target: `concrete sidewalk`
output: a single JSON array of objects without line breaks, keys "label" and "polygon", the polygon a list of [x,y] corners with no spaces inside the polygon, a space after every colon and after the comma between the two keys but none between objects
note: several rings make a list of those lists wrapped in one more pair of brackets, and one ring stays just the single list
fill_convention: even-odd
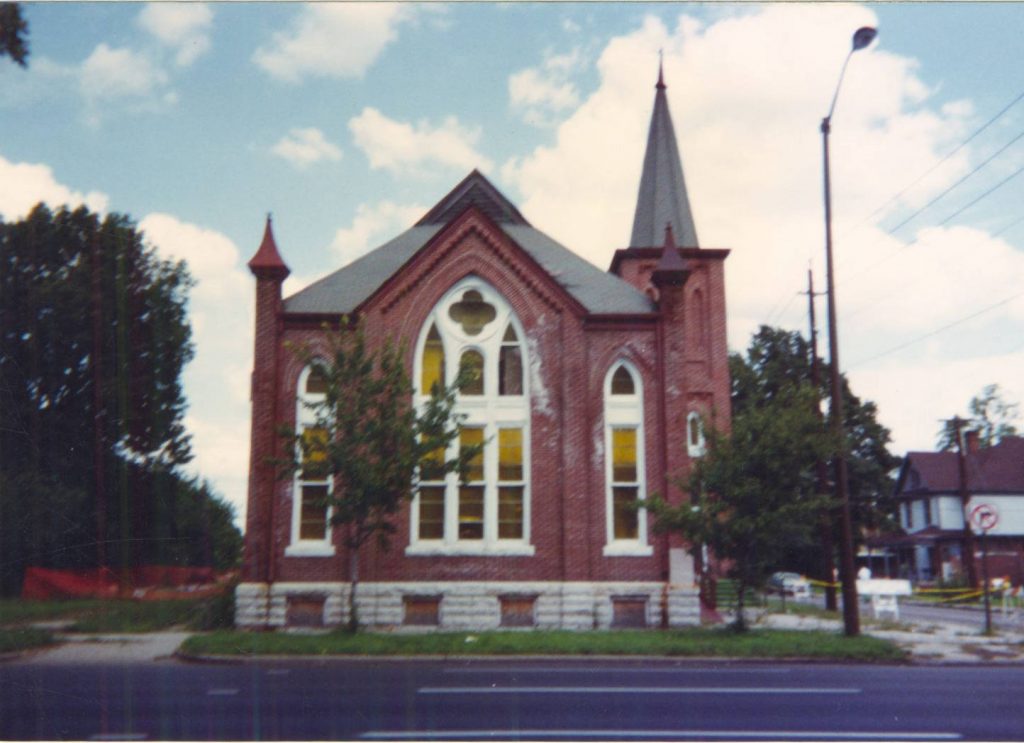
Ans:
[{"label": "concrete sidewalk", "polygon": [[162,632],[122,634],[56,634],[57,639],[64,644],[34,652],[25,658],[26,662],[41,664],[95,663],[100,664],[112,664],[149,662],[172,659],[177,649],[193,633],[182,631],[166,631]]},{"label": "concrete sidewalk", "polygon": [[[910,653],[913,663],[1024,663],[1024,633],[1002,630],[990,637],[980,632],[957,624],[936,622],[920,623],[898,622],[873,622],[862,618],[861,633],[894,642]],[[782,629],[819,629],[842,632],[843,625],[841,621],[789,614],[764,614],[756,620],[756,625]]]},{"label": "concrete sidewalk", "polygon": [[[893,641],[909,652],[913,663],[1024,663],[1024,634],[1002,630],[990,637],[961,625],[949,623],[882,623],[862,621],[862,633]],[[25,654],[22,661],[40,664],[94,663],[105,664],[140,663],[174,659],[175,652],[192,633],[185,631],[171,631],[131,634],[93,634],[62,633],[58,629],[55,635],[63,644]],[[768,613],[757,615],[755,610],[750,613],[751,626],[784,629],[842,631],[842,621],[790,614]],[[580,661],[585,656],[565,656]]]}]

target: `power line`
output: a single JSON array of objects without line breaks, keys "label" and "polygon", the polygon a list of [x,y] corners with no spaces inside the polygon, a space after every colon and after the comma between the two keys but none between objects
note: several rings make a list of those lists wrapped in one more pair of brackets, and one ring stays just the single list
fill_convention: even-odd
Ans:
[{"label": "power line", "polygon": [[1008,142],[997,149],[988,157],[976,166],[962,178],[957,181],[937,195],[934,199],[917,211],[912,214],[894,227],[885,231],[892,235],[901,227],[936,203],[952,190],[960,185],[969,178],[994,160],[1024,137],[1024,131],[1023,131]]},{"label": "power line", "polygon": [[1024,295],[1024,292],[1020,292],[968,315],[957,319],[934,330],[874,355],[861,359],[846,368],[850,369],[855,368],[873,360],[889,355],[969,321],[1000,307]]},{"label": "power line", "polygon": [[993,238],[998,237],[1017,225],[1024,221],[1024,215],[1016,219],[1005,226],[997,232],[992,235]]},{"label": "power line", "polygon": [[884,210],[951,158],[984,131],[992,124],[1004,115],[1015,105],[1024,99],[1024,92],[1021,92],[1018,96],[959,144],[951,151],[900,191],[882,204],[857,225],[858,227],[866,222]]},{"label": "power line", "polygon": [[[897,193],[890,197],[854,227],[844,232],[844,236],[862,226],[897,200],[950,159],[1016,105],[1024,99],[1023,91],[948,153]],[[1024,130],[1013,139],[959,180],[905,220],[887,232],[891,236],[896,231],[959,185],[1024,136]],[[919,241],[916,236],[880,260],[854,273],[852,277],[858,276],[894,258],[898,252],[906,249]],[[776,312],[783,301],[784,294],[774,304],[767,317],[769,325],[776,316],[782,317],[796,295],[791,295],[789,301],[781,311]],[[944,224],[955,216],[976,203],[1002,185],[1001,183],[939,224]],[[1023,221],[1023,216],[1003,228],[991,237],[997,237]]]},{"label": "power line", "polygon": [[1005,179],[997,184],[963,207],[947,217],[937,226],[942,226],[992,193],[1024,172],[1024,165]]},{"label": "power line", "polygon": [[890,229],[886,230],[889,235],[893,235],[897,231],[959,186],[1022,138],[1024,138],[1024,131],[1022,131],[1006,144],[983,161],[949,187],[944,190],[922,207],[917,210],[903,220],[898,224]]}]

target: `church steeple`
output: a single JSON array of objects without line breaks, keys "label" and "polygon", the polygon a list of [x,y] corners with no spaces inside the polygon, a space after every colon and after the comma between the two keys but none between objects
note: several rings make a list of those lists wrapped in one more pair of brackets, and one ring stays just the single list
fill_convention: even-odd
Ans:
[{"label": "church steeple", "polygon": [[662,244],[665,225],[670,224],[680,245],[684,247],[698,247],[696,231],[687,195],[680,156],[668,105],[662,67],[659,63],[659,73],[653,113],[651,119],[637,203],[629,247],[654,247]]}]

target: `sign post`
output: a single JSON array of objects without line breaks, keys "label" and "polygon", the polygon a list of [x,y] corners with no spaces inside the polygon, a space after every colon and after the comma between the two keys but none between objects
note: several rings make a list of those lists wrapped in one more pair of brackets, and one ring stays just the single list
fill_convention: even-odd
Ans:
[{"label": "sign post", "polygon": [[999,518],[998,512],[992,505],[983,503],[973,507],[970,513],[970,521],[981,534],[983,586],[985,613],[985,635],[992,635],[991,605],[990,600],[990,582],[987,557],[987,533],[998,524]]}]

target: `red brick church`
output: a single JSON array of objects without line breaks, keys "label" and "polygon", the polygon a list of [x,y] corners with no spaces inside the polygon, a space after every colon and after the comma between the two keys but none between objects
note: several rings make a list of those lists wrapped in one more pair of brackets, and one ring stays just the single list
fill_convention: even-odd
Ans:
[{"label": "red brick church", "polygon": [[360,259],[282,300],[281,285],[289,272],[274,241],[270,221],[250,268],[257,280],[250,473],[243,581],[237,589],[236,622],[243,627],[277,627],[299,624],[334,625],[347,621],[348,563],[320,500],[332,484],[325,480],[277,477],[270,459],[280,452],[279,427],[308,424],[302,400],[316,400],[320,384],[290,348],[323,343],[321,325],[347,314],[362,319],[369,338],[400,338],[409,341],[407,366],[420,400],[436,380],[451,384],[461,362],[478,369],[477,382],[461,391],[457,411],[465,416],[462,441],[485,442],[483,461],[461,488],[456,477],[423,485],[398,516],[398,531],[388,552],[368,543],[359,558],[360,582],[356,596],[360,621],[373,626],[435,625],[443,629],[484,629],[505,626],[586,629],[614,626],[679,626],[700,621],[693,559],[675,537],[653,534],[647,513],[628,506],[657,491],[676,501],[687,497],[672,484],[703,453],[705,424],[728,428],[730,416],[723,250],[699,248],[663,81],[659,76],[630,241],[604,272],[535,228],[486,177],[474,170],[410,228]]}]

